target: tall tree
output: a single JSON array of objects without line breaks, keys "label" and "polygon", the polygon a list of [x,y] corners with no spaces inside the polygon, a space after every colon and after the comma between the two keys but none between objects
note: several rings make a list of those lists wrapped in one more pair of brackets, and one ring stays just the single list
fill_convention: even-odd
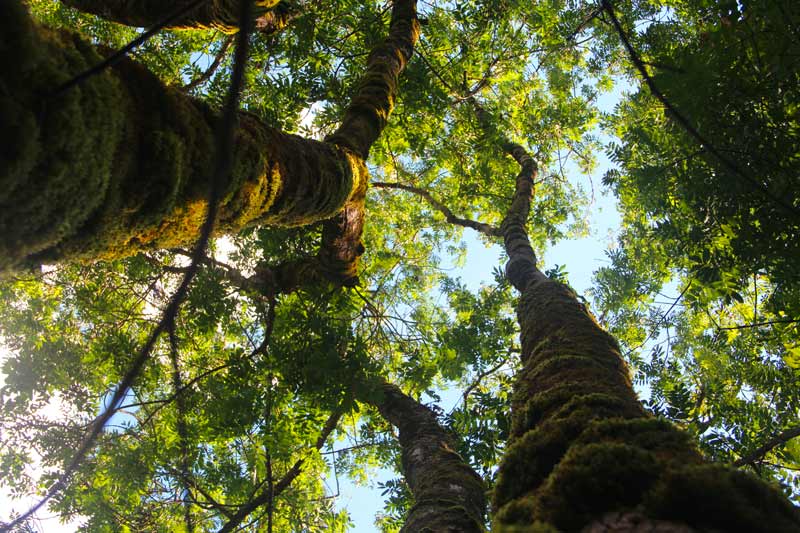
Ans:
[{"label": "tall tree", "polygon": [[[498,531],[568,531],[705,530],[796,531],[797,510],[773,487],[733,468],[707,463],[687,433],[648,413],[637,399],[616,340],[602,330],[570,289],[548,278],[536,265],[534,250],[567,233],[570,215],[578,220],[578,197],[562,179],[561,158],[576,155],[587,172],[592,167],[597,94],[611,81],[607,73],[632,51],[625,27],[664,13],[647,2],[610,6],[491,1],[424,7],[417,59],[410,60],[418,32],[414,1],[398,0],[388,9],[370,1],[256,2],[251,69],[237,123],[232,171],[220,200],[217,232],[234,234],[235,251],[223,259],[183,250],[199,233],[214,161],[222,156],[212,138],[227,73],[225,38],[203,28],[236,31],[238,2],[177,3],[168,14],[156,2],[67,2],[76,8],[126,24],[163,24],[178,31],[155,36],[137,62],[126,58],[81,76],[110,52],[89,42],[113,43],[132,31],[43,0],[31,0],[35,23],[17,1],[1,5],[0,114],[12,133],[3,149],[0,258],[3,338],[13,351],[4,366],[2,474],[18,492],[34,492],[56,478],[51,507],[65,517],[88,515],[85,530],[347,530],[347,515],[330,505],[323,479],[342,470],[356,476],[367,463],[396,464],[406,479],[387,485],[396,517],[381,521],[384,530],[482,530],[485,484],[492,490],[491,528]],[[438,271],[438,255],[465,226],[491,240],[502,237],[509,261],[505,273],[474,296]],[[447,382],[464,384],[462,404],[447,416],[452,432],[418,399]],[[175,64],[196,60],[192,35],[204,35],[217,54],[195,85],[175,73]],[[174,306],[166,295],[197,271],[180,313],[152,318]],[[298,137],[298,113],[311,108],[324,141]],[[794,434],[788,429],[741,456],[743,460]],[[509,312],[509,283],[521,293],[516,322]],[[66,423],[50,419],[48,405],[70,410]],[[116,414],[101,433],[96,416],[105,407]],[[25,465],[36,459],[48,473],[33,480]],[[120,380],[126,384],[121,402],[106,406]],[[382,179],[367,197],[367,168]],[[31,274],[31,267],[58,262],[55,271]],[[432,289],[437,282],[450,300],[447,309]],[[90,38],[50,27],[77,26]],[[148,341],[152,357],[133,356]],[[262,21],[287,14],[272,28]]]}]

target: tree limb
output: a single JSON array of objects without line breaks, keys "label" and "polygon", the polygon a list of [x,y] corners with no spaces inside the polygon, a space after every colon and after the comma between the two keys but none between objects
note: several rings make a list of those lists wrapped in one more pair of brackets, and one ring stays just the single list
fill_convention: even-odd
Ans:
[{"label": "tree limb", "polygon": [[773,449],[784,444],[800,435],[800,425],[782,431],[757,448],[752,452],[738,459],[731,464],[738,467],[752,464],[760,459]]},{"label": "tree limb", "polygon": [[437,200],[425,189],[409,185],[399,183],[379,182],[372,182],[371,186],[378,188],[403,190],[414,194],[422,198],[434,209],[444,215],[447,222],[453,224],[469,228],[491,237],[496,237],[501,236],[500,229],[489,224],[462,218],[457,216],[446,206]]},{"label": "tree limb", "polygon": [[[261,506],[271,502],[284,491],[302,471],[302,466],[305,460],[301,459],[294,463],[294,464],[278,482],[273,485],[270,481],[267,488],[249,501],[241,506],[236,512],[219,531],[219,533],[229,533],[241,523],[250,514]],[[329,435],[334,431],[342,413],[342,409],[338,409],[330,415],[315,443],[315,448],[318,450],[322,448]]]},{"label": "tree limb", "polygon": [[213,61],[203,73],[189,83],[183,86],[183,90],[188,92],[203,84],[211,78],[221,64],[234,40],[234,36],[227,36],[220,49],[216,54]]},{"label": "tree limb", "polygon": [[[186,6],[191,6],[178,17],[173,18],[166,26],[171,29],[214,29],[231,34],[239,32],[240,22],[237,14],[241,4],[240,0],[204,0],[199,4],[186,0],[175,0],[168,2],[157,0],[141,0],[134,2],[127,0],[61,0],[67,5],[73,8],[120,24],[137,27],[148,27],[165,17],[168,11],[176,5],[181,9]],[[258,32],[273,33],[285,27],[297,11],[297,3],[278,0],[249,0],[251,4],[251,21]]]},{"label": "tree limb", "polygon": [[691,123],[666,97],[656,84],[648,72],[643,61],[633,47],[628,35],[620,23],[610,0],[601,0],[604,9],[608,14],[614,27],[619,35],[633,63],[653,95],[664,107],[675,121],[679,125],[693,138],[719,161],[727,169],[747,182],[750,186],[764,194],[768,198],[794,216],[800,216],[800,210],[776,195],[763,183],[744,171],[740,167],[727,157],[699,132]]},{"label": "tree limb", "polygon": [[398,429],[402,455],[402,466],[405,479],[414,497],[415,503],[408,515],[401,533],[415,533],[421,531],[456,531],[464,533],[484,531],[483,520],[486,510],[485,488],[482,479],[454,450],[455,446],[452,436],[441,427],[434,412],[404,393],[396,386],[387,382],[376,383],[378,399],[367,393],[362,400],[375,406],[383,417]]}]

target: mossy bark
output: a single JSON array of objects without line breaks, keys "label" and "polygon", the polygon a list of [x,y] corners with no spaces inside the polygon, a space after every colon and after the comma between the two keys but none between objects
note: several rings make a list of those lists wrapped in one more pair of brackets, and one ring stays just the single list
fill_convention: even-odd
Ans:
[{"label": "mossy bark", "polygon": [[[775,488],[745,473],[719,465],[709,464],[696,450],[689,435],[667,422],[650,416],[638,401],[616,341],[601,328],[570,289],[545,277],[538,268],[525,228],[538,167],[522,147],[501,137],[499,145],[521,165],[514,198],[500,229],[509,259],[505,275],[521,295],[517,310],[522,342],[522,367],[516,376],[512,405],[512,427],[507,449],[500,466],[493,496],[493,532],[532,532],[581,531],[589,533],[722,531],[777,532],[800,531],[800,512]],[[480,122],[487,125],[485,113],[476,103]]]},{"label": "mossy bark", "polygon": [[600,328],[569,288],[549,280],[532,281],[524,290],[517,309],[521,328],[523,367],[517,377],[514,392],[512,434],[499,473],[493,499],[495,531],[612,531],[611,525],[625,532],[622,523],[645,525],[667,531],[740,531],[787,532],[800,530],[798,511],[773,487],[742,472],[706,462],[695,449],[688,434],[665,421],[649,416],[638,403],[616,341]]},{"label": "mossy bark", "polygon": [[379,383],[377,393],[369,395],[370,402],[377,407],[382,416],[399,430],[399,439],[402,450],[402,465],[405,479],[414,497],[415,502],[401,531],[407,533],[478,533],[484,531],[483,520],[486,510],[485,488],[482,480],[466,462],[455,452],[452,437],[440,426],[434,413],[429,409],[404,393],[397,386],[387,383]]},{"label": "mossy bark", "polygon": [[[74,35],[35,26],[19,2],[0,3],[0,60],[4,66],[0,82],[0,123],[4,124],[0,164],[0,272],[67,260],[109,259],[131,255],[140,250],[184,245],[196,237],[203,218],[216,148],[214,129],[220,117],[204,103],[163,85],[156,77],[132,61],[125,60],[57,96],[50,96],[54,88],[102,59],[103,52]],[[367,177],[362,158],[335,144],[304,139],[266,127],[257,117],[241,112],[235,135],[234,163],[219,210],[218,232],[232,232],[252,223],[303,225],[333,217],[352,199],[363,195]]]},{"label": "mossy bark", "polygon": [[[325,141],[346,147],[366,160],[370,149],[385,127],[393,108],[398,89],[399,76],[410,59],[419,36],[419,25],[417,17],[415,0],[394,0],[388,36],[371,51],[367,63],[367,68],[356,93],[345,112],[340,127]],[[366,192],[366,183],[363,189],[354,194],[339,214],[324,224],[321,248],[316,260],[321,274],[329,281],[341,286],[355,286],[358,282],[358,260],[365,250],[361,240],[365,219],[364,207]]]},{"label": "mossy bark", "polygon": [[384,128],[393,109],[397,92],[399,76],[413,53],[414,47],[419,35],[419,24],[416,14],[416,0],[395,0],[393,4],[389,33],[386,39],[371,51],[367,63],[367,70],[360,83],[358,91],[346,110],[340,126],[327,140],[348,148],[366,159],[370,148]]},{"label": "mossy bark", "polygon": [[[152,27],[183,6],[188,6],[193,0],[166,1],[162,0],[61,0],[67,5],[80,11],[96,15],[108,20],[126,25],[140,27]],[[238,32],[238,19],[240,0],[207,0],[166,26],[173,29],[200,29],[207,28],[216,29],[228,33]],[[291,6],[279,0],[248,0],[254,3],[255,27],[261,29],[268,27],[275,31],[282,29],[286,23],[287,15],[291,10]]]}]

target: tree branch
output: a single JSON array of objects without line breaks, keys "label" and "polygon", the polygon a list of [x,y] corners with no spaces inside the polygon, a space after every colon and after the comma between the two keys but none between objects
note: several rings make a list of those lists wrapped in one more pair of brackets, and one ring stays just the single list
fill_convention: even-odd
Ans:
[{"label": "tree branch", "polygon": [[480,373],[464,391],[462,397],[464,404],[465,409],[467,406],[469,395],[481,384],[482,380],[494,373],[508,363],[508,360],[511,354],[511,349],[509,353],[498,363],[494,366]]},{"label": "tree branch", "polygon": [[228,50],[235,40],[234,36],[227,36],[220,49],[215,56],[213,61],[203,73],[189,83],[183,86],[183,90],[188,92],[194,89],[208,81],[218,68],[227,54]]},{"label": "tree branch", "polygon": [[[305,460],[301,459],[294,463],[294,464],[278,482],[273,485],[270,480],[268,487],[248,502],[242,505],[223,527],[217,533],[229,533],[241,523],[250,514],[261,506],[270,502],[274,502],[274,499],[282,493],[302,471],[302,466]],[[315,446],[317,450],[321,449],[328,437],[335,429],[342,413],[342,409],[337,409],[329,417],[316,441]]]},{"label": "tree branch", "polygon": [[[82,12],[89,13],[120,24],[137,27],[147,27],[166,16],[168,10],[177,5],[183,12],[181,16],[171,19],[166,26],[171,29],[214,29],[231,34],[236,33],[240,27],[240,21],[237,15],[241,2],[237,0],[202,0],[199,4],[185,0],[175,0],[171,2],[147,1],[132,2],[128,0],[61,0],[67,5]],[[278,0],[256,2],[251,0],[251,21],[257,31],[271,34],[284,28],[293,17],[297,8],[296,3]]]},{"label": "tree branch", "polygon": [[395,0],[393,3],[389,33],[388,37],[371,51],[367,63],[367,68],[356,94],[346,110],[341,125],[325,140],[341,146],[347,147],[363,159],[367,158],[369,150],[384,128],[393,109],[398,87],[398,78],[413,53],[414,47],[419,35],[419,25],[416,12],[416,0]]},{"label": "tree branch", "polygon": [[749,454],[742,457],[733,462],[733,466],[739,467],[752,464],[760,459],[773,449],[784,444],[800,435],[800,425],[798,425],[780,432]]},{"label": "tree branch", "polygon": [[718,326],[718,330],[735,330],[752,328],[780,324],[791,324],[800,322],[800,319],[789,319],[783,320],[778,319],[774,320],[757,322],[750,324],[744,324],[732,326]]},{"label": "tree branch", "polygon": [[773,194],[767,185],[749,175],[728,158],[699,132],[690,122],[666,97],[656,84],[648,72],[643,61],[633,47],[628,35],[620,23],[610,0],[601,0],[604,9],[608,14],[614,27],[619,35],[633,63],[653,95],[664,107],[675,121],[693,138],[719,161],[727,169],[747,182],[751,187],[761,192],[768,198],[783,208],[790,214],[800,217],[800,210]]},{"label": "tree branch", "polygon": [[399,183],[379,182],[374,182],[370,184],[377,188],[403,190],[414,194],[422,198],[435,210],[444,215],[447,222],[453,224],[469,228],[491,237],[496,237],[501,236],[500,229],[492,225],[456,216],[449,208],[434,198],[427,190],[409,185]]},{"label": "tree branch", "polygon": [[387,382],[376,383],[380,400],[367,393],[362,400],[375,406],[383,417],[398,429],[402,455],[402,466],[405,479],[414,497],[415,503],[408,515],[401,533],[415,533],[419,531],[434,531],[483,532],[483,520],[486,510],[485,489],[482,478],[454,451],[455,445],[452,436],[441,427],[434,412],[404,393],[396,386]]}]

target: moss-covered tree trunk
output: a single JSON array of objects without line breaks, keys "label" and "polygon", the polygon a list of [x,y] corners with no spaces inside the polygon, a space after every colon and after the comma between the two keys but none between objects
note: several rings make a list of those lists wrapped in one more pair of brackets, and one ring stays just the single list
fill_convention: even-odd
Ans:
[{"label": "moss-covered tree trunk", "polygon": [[[84,12],[96,15],[108,20],[131,26],[150,27],[160,23],[174,13],[190,7],[197,0],[62,0],[64,4]],[[177,29],[213,28],[228,33],[238,32],[240,0],[205,0],[170,22],[167,27]],[[284,27],[294,12],[294,3],[277,0],[248,0],[254,4],[255,28],[260,29],[269,28],[272,32]]]},{"label": "moss-covered tree trunk", "polygon": [[512,405],[512,430],[493,495],[493,532],[576,531],[607,532],[670,531],[716,531],[781,532],[800,531],[799,512],[775,488],[751,476],[725,466],[710,464],[696,450],[689,435],[667,422],[648,415],[638,401],[616,341],[601,329],[570,289],[545,277],[538,269],[525,228],[537,165],[520,146],[506,143],[504,147],[522,166],[511,208],[501,227],[509,260],[506,276],[521,293],[518,310],[522,344],[522,368],[517,375]]},{"label": "moss-covered tree trunk", "polygon": [[[220,117],[203,102],[163,85],[154,75],[127,58],[65,91],[53,91],[75,75],[100,62],[105,52],[71,33],[35,26],[18,0],[0,2],[0,117],[4,137],[0,154],[0,274],[49,262],[119,258],[144,250],[182,245],[196,238],[205,211],[216,147],[214,129]],[[321,143],[271,129],[251,114],[239,113],[232,168],[219,209],[217,232],[234,232],[250,224],[303,225],[330,218],[349,206],[362,205],[368,176],[363,160],[390,113],[397,80],[410,55],[418,33],[413,0],[396,2],[389,37],[372,55],[365,78],[334,139]],[[334,224],[326,239],[340,247],[324,257],[351,276],[360,252],[360,227],[345,232],[350,244],[343,244]]]},{"label": "moss-covered tree trunk", "polygon": [[414,504],[401,531],[405,533],[479,533],[484,531],[483,520],[486,510],[485,488],[482,480],[466,462],[455,452],[452,437],[440,426],[434,413],[429,409],[404,393],[397,386],[387,383],[376,384],[377,391],[363,399],[374,405],[385,419],[398,429],[402,455],[402,465],[404,477],[414,498]]}]

